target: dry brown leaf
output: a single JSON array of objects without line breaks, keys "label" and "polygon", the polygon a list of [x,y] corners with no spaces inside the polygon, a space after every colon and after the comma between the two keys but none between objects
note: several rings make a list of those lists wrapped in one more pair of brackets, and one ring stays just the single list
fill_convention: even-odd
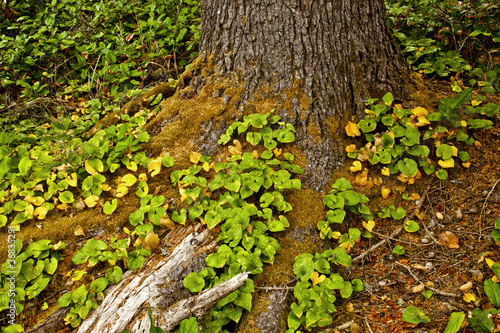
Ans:
[{"label": "dry brown leaf", "polygon": [[426,267],[419,264],[412,264],[411,267],[418,270],[427,271],[427,268]]},{"label": "dry brown leaf", "polygon": [[441,244],[449,249],[460,248],[459,241],[457,237],[451,232],[449,231],[445,231],[439,235],[439,240]]},{"label": "dry brown leaf", "polygon": [[83,227],[79,225],[77,225],[74,230],[74,235],[77,236],[85,236],[85,233]]},{"label": "dry brown leaf", "polygon": [[411,288],[411,291],[414,293],[418,293],[422,292],[425,288],[425,285],[424,284],[420,284],[420,285],[415,286]]},{"label": "dry brown leaf", "polygon": [[469,282],[466,283],[459,287],[459,290],[462,291],[468,291],[473,287],[473,283],[469,281]]}]

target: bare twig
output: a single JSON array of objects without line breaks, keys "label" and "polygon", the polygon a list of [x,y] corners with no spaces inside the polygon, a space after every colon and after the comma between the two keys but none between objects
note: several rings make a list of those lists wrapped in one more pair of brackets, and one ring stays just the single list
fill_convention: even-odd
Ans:
[{"label": "bare twig", "polygon": [[293,287],[253,287],[258,290],[271,291],[277,291],[292,290],[295,288]]},{"label": "bare twig", "polygon": [[397,265],[402,267],[405,268],[416,281],[422,284],[427,288],[435,293],[443,296],[452,297],[459,297],[459,295],[458,294],[445,292],[435,288],[428,286],[424,283],[422,281],[419,277],[414,274],[410,267],[395,261],[394,263]]},{"label": "bare twig", "polygon": [[495,188],[500,181],[500,179],[498,179],[495,183],[484,201],[480,215],[480,219],[481,221],[486,205],[488,200],[490,196],[493,192]]},{"label": "bare twig", "polygon": [[352,263],[360,260],[367,256],[367,255],[375,250],[385,244],[388,240],[389,239],[397,237],[402,231],[408,220],[410,220],[416,213],[416,209],[420,210],[425,200],[425,196],[422,196],[422,197],[418,202],[412,214],[410,215],[405,219],[404,218],[403,224],[386,238],[371,247],[365,251],[363,253],[352,259]]}]

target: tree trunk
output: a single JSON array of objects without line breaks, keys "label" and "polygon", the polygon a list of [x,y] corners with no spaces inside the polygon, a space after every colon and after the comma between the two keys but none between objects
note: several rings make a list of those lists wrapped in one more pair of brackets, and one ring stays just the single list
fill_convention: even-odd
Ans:
[{"label": "tree trunk", "polygon": [[180,83],[180,88],[189,87],[186,98],[198,93],[208,84],[220,84],[214,95],[223,97],[229,109],[233,108],[245,114],[262,110],[263,105],[275,107],[285,121],[293,123],[297,131],[297,144],[303,149],[307,162],[305,179],[309,188],[322,191],[333,171],[344,161],[343,145],[338,143],[344,139],[343,127],[353,117],[363,117],[365,101],[372,97],[380,97],[390,90],[397,99],[405,99],[409,97],[408,69],[387,27],[384,0],[204,0],[202,8],[201,37],[201,64],[194,69],[191,76]]}]

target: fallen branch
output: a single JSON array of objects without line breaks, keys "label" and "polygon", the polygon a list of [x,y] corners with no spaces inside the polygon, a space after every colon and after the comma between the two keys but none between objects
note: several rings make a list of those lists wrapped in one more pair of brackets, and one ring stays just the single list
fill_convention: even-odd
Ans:
[{"label": "fallen branch", "polygon": [[[178,230],[177,235],[170,237],[170,243],[179,244],[168,258],[158,255],[152,256],[149,262],[145,264],[141,271],[122,277],[121,281],[107,294],[102,303],[80,326],[76,332],[81,333],[89,333],[93,332],[106,333],[116,333],[128,329],[134,333],[142,333],[149,332],[150,324],[147,308],[167,308],[179,314],[174,317],[179,322],[194,311],[198,313],[202,313],[202,308],[188,299],[181,306],[171,305],[183,298],[189,297],[189,292],[182,287],[182,281],[186,275],[193,271],[198,271],[205,266],[204,257],[216,248],[216,235],[207,230],[200,233],[192,231],[197,227],[186,226]],[[212,301],[216,303],[217,297],[223,298],[225,294],[219,290],[215,290],[216,296],[212,296]],[[195,310],[187,309],[188,305],[196,305]],[[210,306],[206,301],[204,306]]]},{"label": "fallen branch", "polygon": [[[221,300],[244,285],[249,275],[249,272],[243,272],[228,280],[212,288],[201,293],[201,294],[181,301],[166,311],[152,308],[153,318],[156,316],[159,326],[165,330],[172,330],[176,326],[184,319],[189,318],[194,316],[200,318],[204,315]],[[135,327],[131,332],[138,332]],[[147,332],[149,332],[149,327],[145,327]],[[135,323],[138,324],[144,324],[144,320],[143,323]]]},{"label": "fallen branch", "polygon": [[397,265],[402,267],[405,268],[416,281],[422,284],[428,289],[432,291],[436,294],[449,297],[459,297],[459,295],[458,294],[445,292],[435,288],[429,286],[422,282],[413,272],[410,267],[395,261],[394,263]]}]

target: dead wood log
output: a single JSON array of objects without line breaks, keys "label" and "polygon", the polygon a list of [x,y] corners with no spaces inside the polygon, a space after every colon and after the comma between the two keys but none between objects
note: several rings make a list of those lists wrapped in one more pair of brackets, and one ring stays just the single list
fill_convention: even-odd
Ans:
[{"label": "dead wood log", "polygon": [[[182,228],[180,232],[183,238],[180,243],[167,258],[161,255],[152,256],[139,273],[122,277],[120,283],[111,289],[100,306],[81,324],[77,331],[79,333],[93,332],[108,333],[116,333],[129,328],[132,333],[149,332],[150,322],[147,312],[147,308],[163,308],[168,307],[179,300],[190,296],[189,292],[181,286],[185,276],[193,271],[198,271],[205,266],[204,259],[208,253],[212,252],[217,247],[216,235],[207,230],[200,233],[196,232],[202,227],[198,225],[194,227]],[[188,309],[180,309],[182,313],[189,314]],[[183,320],[182,315],[176,315],[176,319]],[[191,230],[187,236],[183,229]],[[196,308],[198,313],[203,309]],[[193,304],[188,302],[181,305]],[[164,242],[160,246],[167,246]]]}]

